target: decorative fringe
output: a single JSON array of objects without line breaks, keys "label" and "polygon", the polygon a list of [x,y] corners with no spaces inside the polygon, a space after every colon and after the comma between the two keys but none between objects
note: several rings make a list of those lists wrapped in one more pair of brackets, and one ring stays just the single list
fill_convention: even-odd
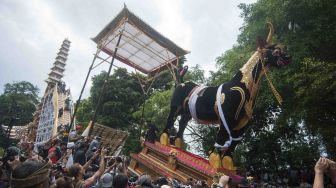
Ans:
[{"label": "decorative fringe", "polygon": [[264,70],[265,75],[269,85],[270,86],[273,93],[279,104],[280,105],[282,105],[283,100],[281,96],[272,83],[266,72]]},{"label": "decorative fringe", "polygon": [[264,65],[262,61],[262,68],[267,80],[270,87],[273,93],[279,104],[280,105],[282,105],[283,100],[281,96],[277,90],[276,89],[271,80],[267,74],[264,68]]}]

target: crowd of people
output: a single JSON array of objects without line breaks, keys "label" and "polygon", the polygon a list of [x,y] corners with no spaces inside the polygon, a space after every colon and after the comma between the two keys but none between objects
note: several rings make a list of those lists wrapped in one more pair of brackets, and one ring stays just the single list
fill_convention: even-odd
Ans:
[{"label": "crowd of people", "polygon": [[[12,146],[6,149],[6,152],[0,163],[1,168],[0,175],[0,188],[12,187],[13,188],[115,188],[132,188],[136,187],[147,188],[167,187],[180,188],[186,187],[191,188],[204,188],[209,187],[213,188],[242,187],[287,187],[286,177],[290,178],[291,172],[280,178],[267,173],[261,175],[259,184],[250,182],[238,183],[231,182],[230,177],[225,175],[214,177],[214,183],[210,185],[204,180],[197,180],[190,178],[187,182],[183,182],[167,177],[157,177],[154,179],[147,175],[143,175],[138,177],[128,171],[129,158],[121,156],[110,156],[109,148],[101,148],[100,137],[95,137],[91,140],[84,137],[77,138],[71,142],[65,142],[61,139],[56,137],[43,144],[39,145],[35,144],[24,139],[16,146]],[[315,167],[315,174],[312,175],[310,183],[294,185],[300,187],[322,187],[325,185],[332,187],[336,185],[336,162],[325,158],[320,158]],[[324,180],[324,176],[329,176],[330,182]],[[278,181],[278,184],[268,183],[271,181]]]}]

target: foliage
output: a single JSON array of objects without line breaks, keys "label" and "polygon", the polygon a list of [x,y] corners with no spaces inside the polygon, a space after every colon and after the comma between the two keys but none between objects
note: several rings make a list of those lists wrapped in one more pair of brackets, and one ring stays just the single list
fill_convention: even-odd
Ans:
[{"label": "foliage", "polygon": [[[131,114],[136,110],[143,101],[142,91],[138,82],[135,77],[133,77],[127,73],[125,69],[116,69],[113,74],[109,78],[105,87],[105,91],[102,95],[102,98],[100,108],[98,108],[97,117],[97,122],[101,123],[101,124],[115,128],[124,128],[128,127],[130,122],[132,118]],[[98,100],[100,96],[105,77],[107,73],[103,71],[101,74],[97,75],[92,78],[93,84],[91,91],[91,95],[90,100],[93,107],[92,109],[96,109]]]},{"label": "foliage", "polygon": [[77,119],[80,124],[87,126],[89,121],[91,121],[96,110],[97,114],[96,122],[116,129],[121,129],[133,133],[129,135],[125,148],[125,153],[133,152],[137,151],[137,145],[139,138],[139,134],[136,134],[137,124],[131,114],[140,107],[145,98],[142,92],[141,88],[135,75],[128,74],[126,69],[122,68],[118,68],[110,75],[106,83],[104,92],[101,97],[101,105],[97,105],[107,72],[104,71],[99,74],[92,77],[92,86],[90,91],[91,95],[89,98],[82,100],[77,112]]},{"label": "foliage", "polygon": [[336,89],[336,77],[335,72],[336,68],[336,64],[309,58],[305,58],[298,64],[302,65],[297,70],[302,74],[295,74],[290,79],[295,90],[294,101],[300,101],[296,103],[296,108],[294,112],[302,117],[308,129],[315,133],[319,133],[322,135],[321,139],[325,145],[327,152],[332,156],[336,156],[335,140],[336,124],[336,112],[335,108],[336,104],[336,97],[335,93]]},{"label": "foliage", "polygon": [[[334,11],[335,5],[333,1],[312,1],[308,0],[296,1],[283,0],[279,1],[273,0],[260,0],[252,5],[240,4],[244,21],[238,40],[238,44],[217,58],[217,66],[219,70],[211,73],[210,79],[212,84],[218,84],[231,78],[235,73],[256,49],[255,39],[258,35],[266,39],[267,33],[265,23],[270,20],[275,27],[274,41],[284,43],[288,52],[292,55],[293,63],[280,70],[271,70],[270,74],[276,87],[284,99],[284,104],[279,108],[276,103],[273,95],[266,83],[262,82],[261,91],[257,100],[251,125],[244,137],[243,144],[238,145],[235,155],[238,164],[253,172],[259,172],[266,170],[277,171],[289,166],[293,167],[301,165],[309,167],[313,166],[314,159],[318,158],[321,152],[326,152],[331,158],[336,156],[334,144],[336,128],[335,95],[335,54],[331,52],[336,41],[335,29],[336,25],[334,18],[336,12]],[[320,150],[323,145],[326,150]]]},{"label": "foliage", "polygon": [[38,102],[38,95],[39,89],[31,83],[24,81],[19,82],[15,82],[11,84],[9,83],[5,84],[4,93],[0,97],[0,123],[7,125],[9,124],[18,125],[24,125],[28,123],[32,120],[32,115],[35,110],[35,106]]},{"label": "foliage", "polygon": [[[159,72],[159,76],[157,76],[153,82],[151,89],[151,92],[153,92],[157,90],[161,91],[168,90],[174,85],[174,81],[170,72],[168,71],[170,70],[165,70],[160,73]],[[151,83],[147,83],[147,87],[149,87],[149,84]]]},{"label": "foliage", "polygon": [[209,79],[210,81],[210,85],[219,85],[224,82],[229,81],[239,69],[240,68],[245,64],[252,54],[253,52],[242,47],[235,46],[231,49],[227,51],[216,59],[216,65],[218,69],[217,72],[211,72],[211,75]]},{"label": "foliage", "polygon": [[200,84],[204,84],[206,79],[205,78],[204,74],[204,70],[201,69],[199,64],[196,65],[190,68],[190,70],[186,73],[184,80],[187,81],[189,80],[195,83]]},{"label": "foliage", "polygon": [[93,111],[92,104],[90,98],[89,98],[81,101],[79,106],[77,110],[76,120],[78,123],[79,124],[83,126],[87,126],[93,116]]},{"label": "foliage", "polygon": [[[172,92],[172,90],[166,90],[168,91],[164,91],[160,92],[158,91],[152,94],[146,101],[144,111],[144,118],[145,122],[149,122],[154,124],[162,131],[165,126],[165,121],[170,109],[170,100]],[[139,109],[139,110],[133,113],[133,117],[140,120],[142,116],[142,108]]]}]

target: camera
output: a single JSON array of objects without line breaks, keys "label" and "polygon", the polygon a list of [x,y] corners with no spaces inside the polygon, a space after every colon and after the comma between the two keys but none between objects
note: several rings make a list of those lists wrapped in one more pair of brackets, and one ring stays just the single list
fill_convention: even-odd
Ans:
[{"label": "camera", "polygon": [[123,158],[121,156],[117,156],[116,159],[115,159],[117,163],[122,163],[123,162]]},{"label": "camera", "polygon": [[97,171],[99,168],[99,166],[95,164],[91,164],[90,166],[92,171]]},{"label": "camera", "polygon": [[54,170],[63,171],[63,167],[62,164],[58,163],[53,165],[52,166],[53,171]]}]

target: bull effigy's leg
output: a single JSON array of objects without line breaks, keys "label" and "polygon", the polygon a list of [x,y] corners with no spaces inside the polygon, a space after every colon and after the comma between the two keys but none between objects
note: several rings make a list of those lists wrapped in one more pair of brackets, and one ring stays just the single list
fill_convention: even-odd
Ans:
[{"label": "bull effigy's leg", "polygon": [[215,147],[220,151],[221,151],[222,154],[224,154],[228,148],[217,148],[218,145],[223,146],[224,146],[225,142],[229,139],[229,135],[223,126],[221,122],[220,127],[220,128],[218,132],[217,133],[216,142]]},{"label": "bull effigy's leg", "polygon": [[216,169],[220,169],[223,168],[227,170],[234,171],[238,170],[237,169],[234,165],[232,157],[232,151],[234,151],[234,149],[239,141],[232,141],[232,142],[229,148],[226,148],[228,149],[224,151],[217,148],[217,150],[211,152],[209,158],[209,162],[212,167]]},{"label": "bull effigy's leg", "polygon": [[164,130],[163,131],[163,132],[160,137],[160,143],[164,145],[169,145],[169,139],[168,130],[172,128],[176,119],[176,117],[180,108],[179,106],[171,106],[170,112],[168,117],[167,120],[166,126]]},{"label": "bull effigy's leg", "polygon": [[237,141],[233,140],[229,148],[226,150],[225,155],[230,156],[232,156],[232,152],[234,151],[237,144],[241,142],[239,141]]},{"label": "bull effigy's leg", "polygon": [[163,131],[163,133],[168,133],[168,130],[172,128],[176,119],[176,118],[179,108],[178,106],[171,106],[169,115],[167,119],[166,127],[165,128]]},{"label": "bull effigy's leg", "polygon": [[240,141],[237,141],[233,140],[230,146],[225,152],[225,153],[222,154],[221,159],[222,167],[226,169],[235,171],[237,169],[234,165],[232,157],[232,153],[234,150],[236,146]]},{"label": "bull effigy's leg", "polygon": [[177,135],[177,137],[182,138],[183,138],[183,134],[188,123],[191,119],[191,115],[187,113],[184,113],[181,117],[180,121],[179,122],[179,127]]},{"label": "bull effigy's leg", "polygon": [[165,132],[163,132],[160,137],[160,144],[168,146],[166,145],[169,145],[169,137],[167,133]]},{"label": "bull effigy's leg", "polygon": [[[230,145],[226,151],[221,153],[221,163],[223,168],[231,170],[236,170],[236,168],[233,163],[233,161],[232,154],[236,147],[241,141],[239,138],[239,140],[235,139],[232,139],[232,141]],[[235,131],[232,132],[232,136],[235,138],[241,137],[243,133],[246,128],[246,127],[243,128],[239,130]]]},{"label": "bull effigy's leg", "polygon": [[184,113],[184,115],[183,113],[179,122],[179,129],[177,134],[177,138],[175,140],[175,146],[179,148],[182,148],[183,146],[183,134],[186,127],[188,123],[191,119],[191,115],[188,113]]},{"label": "bull effigy's leg", "polygon": [[[220,153],[225,153],[231,147],[231,143],[235,140],[241,140],[240,134],[237,135],[236,133],[232,132],[237,123],[237,119],[238,119],[241,113],[242,108],[245,102],[245,92],[242,88],[237,86],[231,87],[226,87],[223,84],[223,90],[220,86],[217,92],[216,100],[218,108],[220,119],[220,129],[218,132],[215,147],[223,152]],[[220,100],[220,105],[218,104]]]}]

